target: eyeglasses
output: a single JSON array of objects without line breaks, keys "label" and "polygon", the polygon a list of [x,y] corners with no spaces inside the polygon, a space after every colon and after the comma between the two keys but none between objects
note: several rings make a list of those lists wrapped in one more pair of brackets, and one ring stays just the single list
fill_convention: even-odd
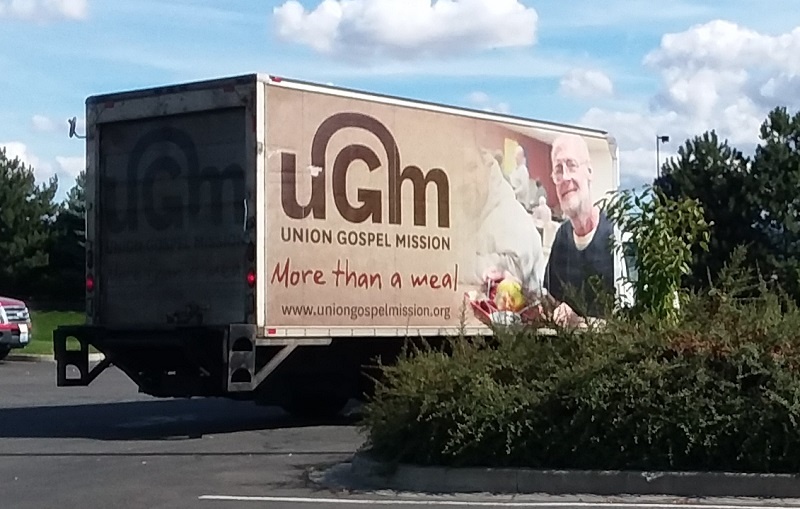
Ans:
[{"label": "eyeglasses", "polygon": [[559,160],[553,165],[552,176],[554,180],[563,178],[566,175],[574,175],[581,166],[588,161],[580,161],[570,158]]}]

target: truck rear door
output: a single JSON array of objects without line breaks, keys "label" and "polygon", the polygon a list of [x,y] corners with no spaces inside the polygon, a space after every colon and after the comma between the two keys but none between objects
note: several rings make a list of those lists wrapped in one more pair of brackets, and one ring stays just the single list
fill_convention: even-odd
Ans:
[{"label": "truck rear door", "polygon": [[94,196],[94,210],[89,210],[90,224],[87,228],[90,244],[90,272],[97,278],[92,313],[95,323],[113,326],[149,326],[169,324],[224,325],[252,320],[253,296],[254,170],[254,124],[256,88],[252,82],[196,89],[157,90],[132,96],[98,98],[86,105],[90,128],[87,182],[87,196]]}]

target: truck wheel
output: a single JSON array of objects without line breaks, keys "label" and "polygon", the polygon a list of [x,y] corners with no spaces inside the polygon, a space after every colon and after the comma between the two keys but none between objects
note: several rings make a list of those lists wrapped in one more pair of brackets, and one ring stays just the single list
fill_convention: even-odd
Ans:
[{"label": "truck wheel", "polygon": [[347,404],[350,399],[346,396],[332,393],[328,391],[306,390],[294,390],[287,400],[281,404],[281,408],[295,417],[303,419],[318,420],[332,419],[337,417]]},{"label": "truck wheel", "polygon": [[0,361],[4,360],[8,355],[10,353],[11,349],[10,347],[0,347]]}]

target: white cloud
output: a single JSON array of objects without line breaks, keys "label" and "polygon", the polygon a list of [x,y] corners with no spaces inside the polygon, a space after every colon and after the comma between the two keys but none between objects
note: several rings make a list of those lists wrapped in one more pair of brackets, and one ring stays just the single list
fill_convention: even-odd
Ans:
[{"label": "white cloud", "polygon": [[88,9],[88,0],[0,0],[0,18],[9,18],[30,21],[45,21],[55,19],[80,20],[87,18]]},{"label": "white cloud", "polygon": [[619,163],[621,170],[621,185],[624,187],[636,187],[641,184],[642,180],[651,181],[657,176],[658,160],[660,159],[661,165],[671,155],[666,147],[657,154],[654,143],[651,149],[639,148],[632,150],[620,150],[619,159]]},{"label": "white cloud", "polygon": [[7,157],[11,159],[18,158],[25,164],[33,168],[37,184],[43,184],[47,182],[54,176],[58,176],[58,189],[55,200],[59,201],[65,197],[67,192],[75,185],[75,179],[85,167],[85,156],[55,156],[55,163],[42,159],[32,152],[25,143],[17,141],[0,143],[0,148],[5,148]]},{"label": "white cloud", "polygon": [[32,126],[35,131],[40,132],[51,132],[56,130],[56,123],[50,118],[46,116],[40,115],[34,115],[31,120]]},{"label": "white cloud", "polygon": [[586,69],[572,69],[563,76],[560,82],[559,92],[567,97],[586,98],[594,98],[607,97],[613,95],[613,84],[610,78],[604,73],[598,70]]},{"label": "white cloud", "polygon": [[509,105],[504,102],[497,102],[487,94],[481,91],[477,91],[470,93],[467,99],[472,106],[488,112],[501,113],[509,113],[510,109]]},{"label": "white cloud", "polygon": [[663,86],[655,101],[656,107],[669,111],[674,111],[688,117],[693,132],[715,128],[735,142],[755,141],[758,126],[769,109],[777,105],[800,106],[800,39],[800,26],[790,32],[774,36],[760,33],[727,21],[717,20],[701,25],[697,25],[684,32],[664,35],[660,47],[645,58],[645,64],[661,72]]},{"label": "white cloud", "polygon": [[677,137],[675,132],[666,127],[678,123],[680,118],[675,112],[671,112],[649,115],[638,112],[612,112],[597,108],[592,108],[581,118],[580,123],[589,127],[608,130],[615,138],[620,149],[620,166],[623,185],[628,185],[645,180],[649,181],[657,176],[657,167],[656,144],[658,135],[670,135],[670,142],[658,144],[662,163],[670,156],[675,155],[677,147],[683,140]]},{"label": "white cloud", "polygon": [[12,160],[17,158],[26,165],[33,167],[36,180],[41,183],[47,182],[55,173],[53,165],[42,160],[30,151],[26,144],[16,141],[4,143],[0,142],[0,147],[5,148],[7,157]]},{"label": "white cloud", "polygon": [[[335,81],[340,82],[377,76],[386,77],[454,77],[484,80],[489,77],[518,78],[551,78],[558,79],[575,64],[564,59],[562,55],[550,55],[529,51],[511,51],[498,58],[497,53],[489,51],[460,58],[432,59],[426,60],[378,59],[368,62],[363,60],[357,65],[347,58],[328,58],[324,55],[299,58],[295,55],[274,51],[266,57],[267,67],[282,75],[317,82]],[[99,59],[115,65],[126,64],[162,72],[166,71],[182,80],[207,79],[206,69],[213,68],[221,75],[234,75],[251,72],[254,58],[246,53],[232,54],[223,52],[210,54],[176,50],[168,55],[159,53],[158,48],[153,48],[109,43],[105,45],[81,48],[81,57]]]},{"label": "white cloud", "polygon": [[719,69],[742,68],[753,66],[800,71],[800,26],[789,33],[776,36],[766,35],[725,20],[715,20],[705,24],[692,26],[689,30],[679,33],[665,34],[662,38],[660,47],[646,56],[645,63],[668,69],[682,68],[695,70],[702,68]]},{"label": "white cloud", "polygon": [[18,158],[24,164],[33,166],[40,162],[38,158],[28,151],[27,146],[21,142],[8,142],[6,143],[0,143],[0,147],[4,148],[6,152],[6,157],[11,160]]},{"label": "white cloud", "polygon": [[83,171],[85,170],[85,157],[81,156],[74,156],[70,157],[60,156],[56,156],[56,162],[60,170],[74,179],[76,177]]},{"label": "white cloud", "polygon": [[[51,133],[55,132],[67,136],[69,132],[69,121],[66,119],[60,120],[56,120],[48,116],[38,114],[31,117],[31,126],[34,131],[41,133]],[[76,132],[79,136],[85,134],[85,120],[81,117],[76,117]]]},{"label": "white cloud", "polygon": [[658,132],[665,126],[679,121],[679,116],[673,112],[652,115],[648,115],[637,112],[611,112],[598,108],[592,108],[581,118],[580,123],[586,126],[601,129],[606,129],[617,138],[623,151],[632,147],[646,147],[654,149],[656,136],[660,134],[670,134]]},{"label": "white cloud", "polygon": [[671,142],[663,146],[662,161],[687,139],[714,128],[722,139],[727,139],[734,145],[748,153],[758,141],[759,128],[769,110],[777,106],[800,108],[800,27],[780,35],[767,35],[727,21],[715,20],[702,25],[695,25],[682,32],[663,35],[659,47],[646,56],[644,64],[659,74],[662,85],[651,101],[649,113],[642,113],[643,108],[629,112],[607,111],[595,108],[588,111],[580,121],[584,124],[608,130],[617,137],[621,152],[621,172],[629,178],[651,180],[655,175],[655,141],[658,134],[671,135]]},{"label": "white cloud", "polygon": [[487,103],[490,99],[487,93],[479,91],[475,91],[469,95],[468,99],[471,103],[478,104],[482,104]]},{"label": "white cloud", "polygon": [[516,0],[389,0],[325,0],[309,11],[298,0],[289,0],[272,10],[278,36],[283,39],[305,45],[320,53],[335,53],[349,58],[386,56],[406,58],[427,55],[448,55],[486,49],[529,46],[535,43],[538,20],[537,11]]}]

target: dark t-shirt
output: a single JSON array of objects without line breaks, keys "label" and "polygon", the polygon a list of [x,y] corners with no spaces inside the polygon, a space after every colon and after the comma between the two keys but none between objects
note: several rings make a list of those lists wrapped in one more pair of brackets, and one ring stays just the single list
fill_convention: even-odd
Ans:
[{"label": "dark t-shirt", "polygon": [[[601,211],[598,225],[591,242],[583,250],[579,250],[575,244],[573,224],[568,220],[563,222],[556,232],[545,273],[544,286],[550,295],[560,302],[566,303],[581,316],[600,317],[603,313],[603,303],[589,278],[595,276],[601,279],[595,283],[602,292],[609,292],[612,296],[615,290],[614,277],[614,261],[612,239],[614,234],[612,225],[605,214]],[[577,295],[577,299],[572,296]]]}]

